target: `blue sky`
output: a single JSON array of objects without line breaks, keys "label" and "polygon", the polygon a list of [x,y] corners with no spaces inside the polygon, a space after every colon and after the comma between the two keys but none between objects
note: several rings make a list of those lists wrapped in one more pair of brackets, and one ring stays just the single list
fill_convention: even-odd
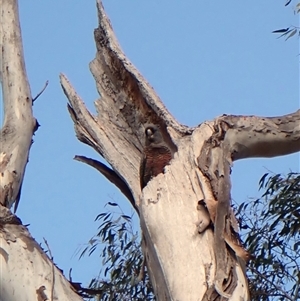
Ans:
[{"label": "blue sky", "polygon": [[[152,85],[173,115],[182,123],[193,126],[222,114],[237,114],[267,116],[283,115],[299,109],[299,40],[295,37],[286,42],[272,34],[273,30],[299,24],[298,17],[293,14],[292,6],[284,7],[285,1],[259,1],[250,4],[244,1],[171,1],[105,0],[104,4],[122,48],[129,58]],[[93,221],[97,214],[103,211],[104,204],[109,201],[117,201],[128,214],[131,208],[121,194],[95,170],[72,159],[77,154],[100,159],[93,150],[77,141],[73,129],[73,125],[66,108],[66,99],[60,87],[58,75],[61,71],[66,74],[91,111],[95,112],[93,102],[98,96],[88,64],[96,55],[92,32],[97,25],[97,15],[95,1],[77,0],[54,1],[50,0],[36,1],[20,1],[20,11],[26,64],[33,97],[41,90],[47,79],[50,85],[34,105],[34,114],[41,125],[34,138],[26,173],[18,214],[25,224],[30,224],[30,231],[39,243],[44,236],[49,242],[55,263],[67,273],[72,266],[73,280],[87,284],[92,277],[96,276],[101,266],[101,259],[96,255],[79,260],[75,250],[81,249],[97,229],[97,224]],[[258,191],[258,180],[267,170],[286,173],[290,170],[299,171],[299,154],[279,158],[243,160],[235,163],[232,177],[234,201],[238,202],[261,195]]]}]

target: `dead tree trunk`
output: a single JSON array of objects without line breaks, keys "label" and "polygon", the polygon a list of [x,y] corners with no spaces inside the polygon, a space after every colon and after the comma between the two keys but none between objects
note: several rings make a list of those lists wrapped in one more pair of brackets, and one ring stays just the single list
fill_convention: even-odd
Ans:
[{"label": "dead tree trunk", "polygon": [[0,71],[4,105],[4,123],[0,133],[0,301],[45,300],[83,300],[74,291],[69,283],[62,274],[30,235],[27,228],[21,224],[21,220],[12,214],[8,209],[14,204],[16,209],[20,196],[22,183],[32,141],[32,136],[38,125],[32,114],[32,99],[26,73],[23,55],[22,43],[18,12],[18,4],[16,0],[0,0],[0,44],[1,48],[0,61]]},{"label": "dead tree trunk", "polygon": [[[236,223],[230,207],[230,172],[233,161],[241,158],[277,156],[299,151],[300,147],[300,111],[284,116],[273,118],[264,118],[253,116],[221,116],[210,122],[205,122],[194,128],[189,128],[178,123],[169,113],[151,87],[122,52],[100,1],[98,3],[99,26],[94,33],[97,50],[96,58],[89,64],[101,98],[95,102],[98,115],[92,116],[65,76],[61,74],[61,84],[69,102],[68,109],[74,122],[76,134],[79,140],[93,147],[110,165],[112,169],[85,157],[76,157],[81,161],[85,162],[97,168],[126,195],[139,214],[143,236],[143,249],[151,279],[158,300],[249,300],[249,295],[245,273],[246,262],[251,257],[242,247],[238,237]],[[147,160],[146,172],[151,180],[142,186],[145,168],[140,169],[140,163],[144,164]],[[172,158],[170,162],[164,158],[171,154]],[[155,172],[166,164],[162,172]]]}]

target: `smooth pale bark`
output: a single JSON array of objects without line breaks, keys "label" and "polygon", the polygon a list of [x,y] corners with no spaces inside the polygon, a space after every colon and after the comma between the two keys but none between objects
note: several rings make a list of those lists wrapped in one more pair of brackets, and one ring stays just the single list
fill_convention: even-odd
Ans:
[{"label": "smooth pale bark", "polygon": [[0,68],[4,107],[4,122],[0,134],[0,204],[10,208],[14,202],[18,202],[20,197],[21,187],[27,162],[33,134],[37,124],[32,114],[32,101],[29,84],[28,84],[24,61],[21,34],[18,16],[18,10],[17,1],[7,0],[1,0],[1,22],[0,33],[1,53]]},{"label": "smooth pale bark", "polygon": [[16,216],[12,215],[9,210],[14,203],[18,203],[20,195],[21,187],[32,141],[32,136],[37,127],[37,123],[32,114],[32,100],[29,85],[27,79],[23,54],[21,34],[18,13],[18,4],[16,0],[0,0],[1,17],[0,22],[0,41],[1,45],[0,68],[4,107],[4,123],[0,133],[0,301],[55,300],[82,300],[54,264],[30,235],[27,229]]},{"label": "smooth pale bark", "polygon": [[230,151],[233,155],[233,160],[255,157],[274,157],[293,153],[300,151],[300,110],[296,111],[296,112],[282,116],[274,117],[242,116],[226,115],[220,117],[218,120],[219,125],[222,124],[226,127],[226,134],[225,139],[230,146]]},{"label": "smooth pale bark", "polygon": [[39,245],[31,236],[27,228],[21,224],[21,221],[15,216],[11,215],[8,209],[2,206],[0,209],[0,300],[2,301],[57,300],[69,300],[76,301],[82,300],[68,282],[59,270],[44,252]]}]

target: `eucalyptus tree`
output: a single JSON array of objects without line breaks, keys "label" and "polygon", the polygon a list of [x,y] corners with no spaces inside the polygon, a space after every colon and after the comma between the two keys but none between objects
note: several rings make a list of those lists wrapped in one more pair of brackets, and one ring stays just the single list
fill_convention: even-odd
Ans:
[{"label": "eucalyptus tree", "polygon": [[[156,298],[162,300],[249,300],[249,294],[245,270],[247,261],[252,256],[240,243],[236,221],[230,205],[230,172],[233,161],[255,157],[275,157],[299,151],[300,147],[299,110],[287,115],[276,117],[241,116],[223,115],[193,128],[182,125],[170,114],[152,88],[122,52],[101,2],[97,2],[99,25],[94,34],[97,51],[95,59],[89,64],[101,98],[96,101],[97,116],[92,116],[65,75],[60,75],[61,86],[69,102],[68,107],[78,139],[94,148],[111,167],[83,156],[78,159],[96,168],[122,191],[138,212],[143,238],[143,253]],[[32,136],[38,125],[31,113],[33,101],[26,75],[16,0],[1,0],[1,72],[4,107],[4,123],[0,137],[1,147],[0,166],[1,170],[0,195],[1,282],[1,301],[62,299],[67,300],[80,300],[75,287],[67,281],[30,235],[28,230],[10,210],[11,206],[18,203]],[[168,149],[169,160],[161,159],[161,149]]]}]

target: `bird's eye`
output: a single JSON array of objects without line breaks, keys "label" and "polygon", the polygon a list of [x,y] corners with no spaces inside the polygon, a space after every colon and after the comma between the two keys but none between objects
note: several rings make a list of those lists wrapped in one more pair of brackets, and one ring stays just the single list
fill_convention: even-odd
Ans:
[{"label": "bird's eye", "polygon": [[146,135],[149,136],[153,135],[153,129],[149,128],[148,127],[145,131]]}]

